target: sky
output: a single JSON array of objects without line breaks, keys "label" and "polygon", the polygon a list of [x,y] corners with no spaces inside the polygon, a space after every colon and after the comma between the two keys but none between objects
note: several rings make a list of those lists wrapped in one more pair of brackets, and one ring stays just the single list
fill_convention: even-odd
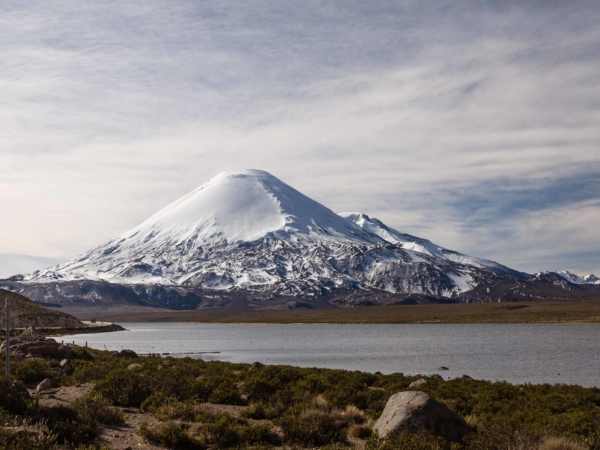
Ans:
[{"label": "sky", "polygon": [[599,1],[368,1],[341,0],[292,2],[288,1],[66,1],[6,0],[0,8],[0,277],[30,271],[72,258],[119,235],[220,172],[249,168],[266,170],[332,210],[364,212],[401,231],[429,239],[447,248],[490,259],[521,271],[568,270],[581,275],[600,271],[600,7]]}]

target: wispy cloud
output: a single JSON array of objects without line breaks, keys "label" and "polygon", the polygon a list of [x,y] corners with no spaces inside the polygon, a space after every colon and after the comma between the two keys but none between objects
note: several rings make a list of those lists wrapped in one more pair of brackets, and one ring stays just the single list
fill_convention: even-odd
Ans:
[{"label": "wispy cloud", "polygon": [[11,218],[0,227],[0,252],[68,258],[119,234],[222,170],[262,167],[335,210],[363,210],[400,229],[425,237],[443,245],[529,271],[559,268],[600,273],[600,239],[592,224],[600,222],[600,149],[600,5],[593,1],[557,2],[356,2],[348,0],[328,2],[150,2],[4,2],[0,21],[0,207]]}]

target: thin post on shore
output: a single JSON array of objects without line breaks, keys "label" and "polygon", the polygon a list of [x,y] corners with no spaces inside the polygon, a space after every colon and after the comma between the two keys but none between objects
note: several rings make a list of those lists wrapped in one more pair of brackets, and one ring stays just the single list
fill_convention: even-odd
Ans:
[{"label": "thin post on shore", "polygon": [[5,305],[6,323],[6,340],[5,344],[6,358],[6,377],[10,376],[10,324],[11,326],[10,317],[10,298],[7,297]]}]

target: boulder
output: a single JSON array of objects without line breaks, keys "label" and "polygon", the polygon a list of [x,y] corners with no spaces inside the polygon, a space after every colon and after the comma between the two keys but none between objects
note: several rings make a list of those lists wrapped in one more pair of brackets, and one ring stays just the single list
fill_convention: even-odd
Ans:
[{"label": "boulder", "polygon": [[249,371],[257,370],[265,366],[264,365],[264,364],[260,362],[254,362],[249,369]]},{"label": "boulder", "polygon": [[111,356],[114,358],[121,359],[135,359],[140,357],[132,350],[125,349],[115,353]]},{"label": "boulder", "polygon": [[137,368],[141,368],[142,366],[141,364],[134,363],[130,364],[127,368],[127,369],[132,370]]},{"label": "boulder", "polygon": [[424,392],[416,391],[407,391],[394,394],[388,401],[381,416],[373,427],[380,437],[384,437],[393,432],[426,430],[442,437],[449,441],[457,442],[472,431],[464,419],[434,399]]},{"label": "boulder", "polygon": [[58,347],[51,345],[37,345],[39,346],[34,346],[30,347],[27,349],[27,353],[32,355],[35,354],[40,354],[46,356],[51,356],[53,357],[58,355],[58,351],[59,351]]},{"label": "boulder", "polygon": [[439,366],[437,370],[444,371],[449,370],[449,368],[444,366],[441,366],[440,368]]},{"label": "boulder", "polygon": [[18,345],[17,346],[15,350],[18,351],[25,353],[35,353],[33,352],[29,352],[29,349],[33,347],[52,347],[58,349],[59,345],[60,344],[52,343],[47,343],[44,341],[34,341],[32,342],[28,342],[22,343]]},{"label": "boulder", "polygon": [[60,345],[58,348],[57,356],[62,360],[68,360],[72,359],[74,355],[74,351],[70,346],[64,345]]},{"label": "boulder", "polygon": [[420,379],[413,382],[409,385],[409,388],[412,388],[424,386],[429,384],[427,380],[423,379]]},{"label": "boulder", "polygon": [[40,383],[38,385],[35,391],[36,395],[37,394],[45,390],[48,390],[52,388],[52,384],[50,379],[46,378]]},{"label": "boulder", "polygon": [[467,376],[466,374],[461,377],[461,378],[469,380],[473,380],[473,378],[468,375]]},{"label": "boulder", "polygon": [[441,380],[443,380],[443,377],[438,374],[433,374],[429,376],[431,377],[430,378]]}]

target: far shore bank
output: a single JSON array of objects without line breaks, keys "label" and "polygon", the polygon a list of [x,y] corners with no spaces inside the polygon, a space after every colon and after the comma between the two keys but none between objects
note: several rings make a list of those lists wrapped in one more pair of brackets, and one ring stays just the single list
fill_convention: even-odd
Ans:
[{"label": "far shore bank", "polygon": [[186,322],[190,323],[287,324],[448,324],[475,323],[600,323],[600,302],[512,302],[508,303],[408,305],[400,306],[377,306],[350,308],[277,310],[209,310],[175,311],[170,310],[145,312],[127,312],[104,316],[103,320],[119,323],[128,322]]}]

